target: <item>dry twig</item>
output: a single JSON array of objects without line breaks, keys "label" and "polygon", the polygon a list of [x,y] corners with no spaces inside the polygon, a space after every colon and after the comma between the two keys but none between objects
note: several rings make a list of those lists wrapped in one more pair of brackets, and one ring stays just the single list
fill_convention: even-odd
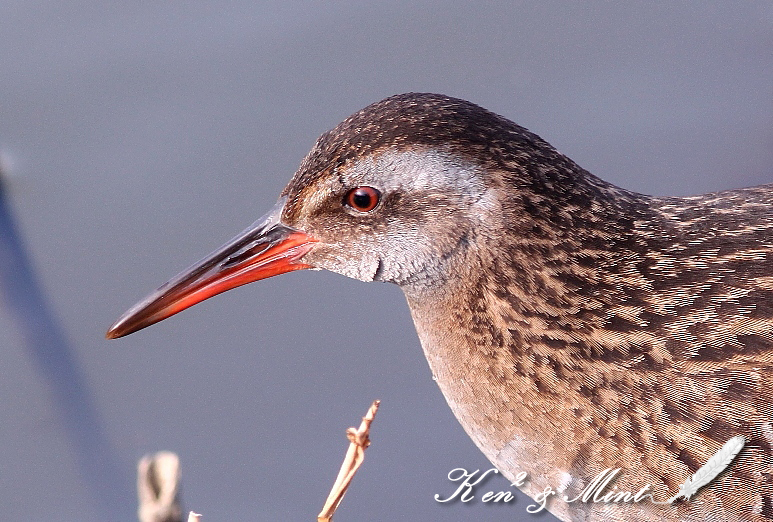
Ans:
[{"label": "dry twig", "polygon": [[138,515],[140,522],[182,522],[182,510],[180,500],[180,465],[178,456],[170,452],[159,452],[153,455],[146,455],[139,461],[138,468],[137,483],[139,504]]},{"label": "dry twig", "polygon": [[369,434],[370,425],[374,418],[381,401],[377,400],[372,403],[359,428],[350,428],[346,431],[350,444],[338,475],[325,504],[317,518],[318,522],[330,522],[334,513],[340,504],[349,486],[354,475],[364,460],[364,450],[370,445]]}]

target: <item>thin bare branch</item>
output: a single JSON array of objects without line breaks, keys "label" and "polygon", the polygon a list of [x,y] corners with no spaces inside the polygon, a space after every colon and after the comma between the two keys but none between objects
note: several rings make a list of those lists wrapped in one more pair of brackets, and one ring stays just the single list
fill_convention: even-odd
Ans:
[{"label": "thin bare branch", "polygon": [[350,443],[339,473],[322,510],[317,517],[318,522],[330,522],[336,510],[340,504],[356,472],[364,460],[364,451],[370,444],[369,433],[370,425],[374,418],[380,404],[379,399],[372,403],[359,428],[350,427],[346,433]]}]

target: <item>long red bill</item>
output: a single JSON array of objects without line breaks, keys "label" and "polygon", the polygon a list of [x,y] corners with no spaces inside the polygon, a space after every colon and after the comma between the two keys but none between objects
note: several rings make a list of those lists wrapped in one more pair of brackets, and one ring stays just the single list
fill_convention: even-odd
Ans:
[{"label": "long red bill", "polygon": [[312,247],[316,239],[279,222],[278,216],[282,204],[278,204],[266,217],[206,258],[174,278],[126,312],[107,332],[106,337],[110,339],[118,338],[147,327],[210,297],[245,284],[294,270],[311,268],[300,260]]}]

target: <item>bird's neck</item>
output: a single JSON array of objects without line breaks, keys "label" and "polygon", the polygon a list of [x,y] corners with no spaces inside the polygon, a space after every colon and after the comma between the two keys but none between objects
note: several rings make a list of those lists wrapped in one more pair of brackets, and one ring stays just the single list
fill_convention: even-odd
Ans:
[{"label": "bird's neck", "polygon": [[541,194],[531,195],[503,211],[504,227],[470,235],[469,246],[452,261],[459,265],[448,270],[459,277],[450,277],[435,287],[404,288],[424,351],[433,374],[452,410],[473,440],[493,462],[503,469],[517,469],[514,463],[527,465],[548,484],[563,480],[560,474],[573,468],[573,455],[563,450],[565,429],[571,430],[571,420],[583,416],[573,399],[597,372],[622,375],[636,343],[597,335],[606,328],[634,326],[609,324],[610,318],[623,318],[636,293],[648,285],[636,267],[637,251],[652,245],[638,244],[632,234],[637,218],[647,212],[646,199],[630,193],[621,194],[614,186],[586,186],[585,197],[558,205]]}]

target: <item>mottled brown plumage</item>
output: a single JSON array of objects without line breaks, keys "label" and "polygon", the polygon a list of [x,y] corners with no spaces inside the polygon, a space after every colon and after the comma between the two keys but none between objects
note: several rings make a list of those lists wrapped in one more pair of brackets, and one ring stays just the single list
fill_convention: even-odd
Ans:
[{"label": "mottled brown plumage", "polygon": [[[332,270],[358,279],[394,282],[404,290],[430,367],[455,415],[481,450],[509,478],[524,470],[531,478],[523,489],[532,497],[550,485],[573,497],[602,469],[622,467],[617,489],[636,491],[649,482],[656,499],[666,500],[731,437],[742,434],[748,442],[731,468],[691,500],[664,506],[648,503],[609,505],[551,500],[550,510],[563,520],[773,520],[773,185],[684,198],[655,198],[620,189],[595,177],[526,129],[468,102],[434,94],[406,94],[389,98],[361,110],[321,137],[283,193],[280,222],[316,240],[300,258],[305,265]],[[383,194],[376,209],[360,213],[344,204],[347,192],[358,186],[374,187]]]}]

